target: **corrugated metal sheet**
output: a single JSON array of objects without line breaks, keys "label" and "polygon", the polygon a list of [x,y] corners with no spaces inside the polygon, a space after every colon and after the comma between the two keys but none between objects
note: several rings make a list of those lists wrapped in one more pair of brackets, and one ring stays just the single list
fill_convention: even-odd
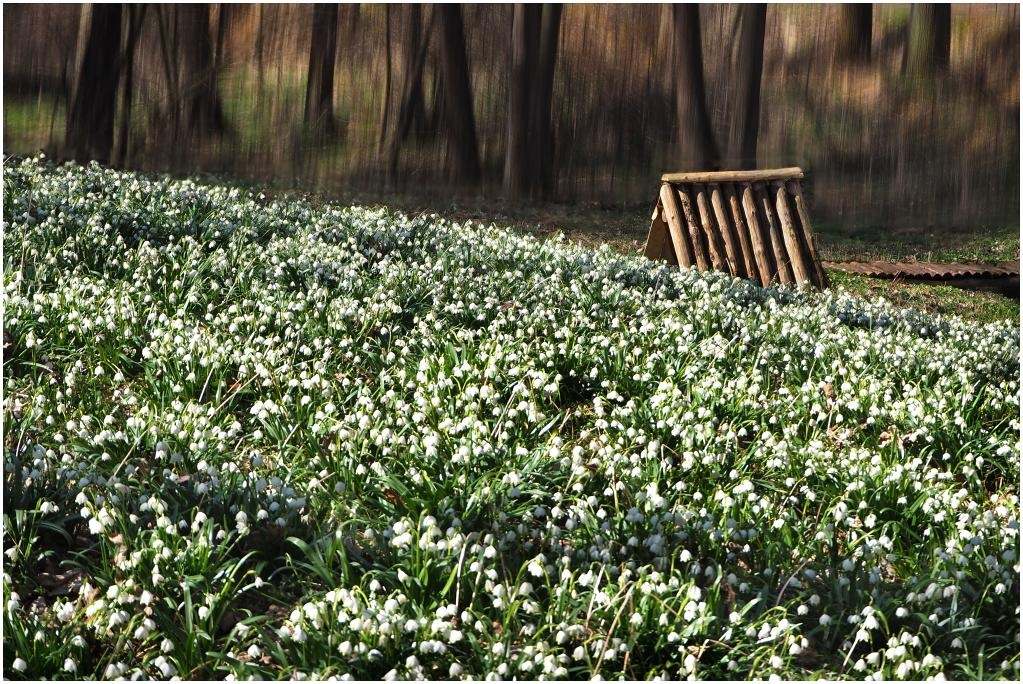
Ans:
[{"label": "corrugated metal sheet", "polygon": [[824,262],[825,267],[845,272],[881,278],[906,278],[936,280],[950,280],[958,278],[999,278],[1019,276],[1019,260],[992,265],[988,264],[953,263],[948,264],[924,262],[884,262],[880,261],[864,262]]}]

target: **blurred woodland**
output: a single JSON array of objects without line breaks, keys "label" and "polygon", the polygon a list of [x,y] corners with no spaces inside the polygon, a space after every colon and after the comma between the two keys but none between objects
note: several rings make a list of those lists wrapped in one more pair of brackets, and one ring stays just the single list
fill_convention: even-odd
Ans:
[{"label": "blurred woodland", "polygon": [[55,158],[97,159],[116,166],[181,173],[209,172],[336,195],[363,190],[532,201],[653,205],[661,172],[715,168],[804,166],[816,216],[852,225],[973,227],[1019,221],[1019,5],[588,5],[496,5],[4,4],[4,153],[44,151]]}]

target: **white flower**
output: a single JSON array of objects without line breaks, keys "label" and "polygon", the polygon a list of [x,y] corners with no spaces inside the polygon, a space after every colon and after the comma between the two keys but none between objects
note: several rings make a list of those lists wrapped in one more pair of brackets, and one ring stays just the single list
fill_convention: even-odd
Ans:
[{"label": "white flower", "polygon": [[163,656],[161,655],[154,659],[153,663],[157,668],[165,679],[168,679],[177,673],[174,665]]}]

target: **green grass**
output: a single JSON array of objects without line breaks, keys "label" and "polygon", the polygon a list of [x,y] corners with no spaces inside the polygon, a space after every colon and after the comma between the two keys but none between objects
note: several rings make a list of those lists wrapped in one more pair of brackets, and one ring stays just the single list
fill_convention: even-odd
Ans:
[{"label": "green grass", "polygon": [[915,309],[934,314],[959,316],[965,319],[982,323],[993,322],[1008,322],[1018,325],[1020,320],[1020,301],[995,292],[962,289],[954,286],[920,283],[900,282],[829,270],[832,287],[839,287],[856,296],[871,300],[882,297],[895,306]]},{"label": "green grass", "polygon": [[830,223],[817,226],[817,233],[821,242],[822,258],[834,261],[854,260],[958,262],[996,263],[1019,258],[1019,228],[1008,222],[1004,224],[955,230],[930,228],[887,230],[883,227],[849,228]]},{"label": "green grass", "polygon": [[63,101],[48,95],[42,95],[38,97],[14,96],[6,97],[3,104],[4,122],[4,146],[6,154],[30,154],[53,145],[59,147],[63,142],[66,116]]}]

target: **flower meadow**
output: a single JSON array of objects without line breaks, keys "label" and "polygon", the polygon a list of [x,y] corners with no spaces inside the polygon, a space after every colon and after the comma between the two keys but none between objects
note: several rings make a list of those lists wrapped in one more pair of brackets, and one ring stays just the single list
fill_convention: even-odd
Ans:
[{"label": "flower meadow", "polygon": [[702,274],[472,223],[267,197],[256,191],[45,161],[42,157],[9,161],[4,172],[4,446],[3,675],[10,678],[578,679],[1019,678],[1019,336],[1011,326],[930,317],[837,294],[762,288],[721,274]]}]

